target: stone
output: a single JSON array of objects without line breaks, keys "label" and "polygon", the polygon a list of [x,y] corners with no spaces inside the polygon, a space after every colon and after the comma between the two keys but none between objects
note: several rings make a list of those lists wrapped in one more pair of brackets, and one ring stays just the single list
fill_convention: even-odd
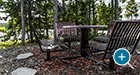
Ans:
[{"label": "stone", "polygon": [[136,50],[136,53],[139,54],[140,54],[140,50]]},{"label": "stone", "polygon": [[18,68],[10,73],[13,75],[35,75],[37,72],[37,70],[31,68],[21,67],[22,68]]},{"label": "stone", "polygon": [[4,57],[0,55],[0,58]]},{"label": "stone", "polygon": [[33,53],[29,52],[29,53],[20,54],[15,58],[18,59],[25,59],[31,56],[33,56]]}]

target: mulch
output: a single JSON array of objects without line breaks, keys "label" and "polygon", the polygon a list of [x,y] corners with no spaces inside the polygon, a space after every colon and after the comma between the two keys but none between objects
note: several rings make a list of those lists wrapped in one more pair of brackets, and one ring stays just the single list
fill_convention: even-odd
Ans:
[{"label": "mulch", "polygon": [[[101,56],[100,54],[95,54],[94,56],[94,54],[89,56],[90,59],[84,57],[80,57],[69,59],[64,59],[64,58],[62,59],[61,57],[67,57],[76,56],[77,54],[71,51],[67,50],[66,51],[60,52],[55,52],[51,53],[51,60],[47,61],[45,60],[43,64],[40,66],[41,70],[39,73],[41,75],[49,74],[52,75],[115,75],[113,74],[118,75],[132,75],[132,74],[136,75],[140,75],[140,58],[139,60],[140,55],[136,55],[131,57],[130,65],[131,63],[134,68],[135,66],[135,69],[130,68],[128,65],[124,66],[120,66],[116,65],[116,70],[114,71],[115,70],[110,70],[109,68],[104,66],[104,65],[98,63],[101,62],[101,59],[97,58]],[[45,59],[47,58],[43,57],[44,56],[46,55],[44,54],[43,56],[42,54],[43,53],[35,52],[34,53],[38,59],[42,58],[42,56],[44,60]],[[73,49],[77,50],[79,52],[80,47],[78,46],[73,46]],[[40,51],[37,48],[35,49],[38,51]],[[42,55],[39,55],[37,54],[41,54]],[[91,60],[92,59],[94,60]]]},{"label": "mulch", "polygon": [[[36,68],[38,72],[37,73],[36,75],[140,75],[140,55],[132,55],[130,63],[135,69],[130,68],[128,65],[124,66],[120,66],[116,65],[116,70],[111,70],[103,65],[99,64],[99,62],[102,62],[101,59],[100,59],[96,57],[100,57],[100,54],[94,54],[89,56],[90,59],[83,57],[76,57],[78,54],[70,50],[66,50],[61,52],[52,52],[51,55],[51,60],[47,61],[46,54],[46,53],[41,52],[41,51],[38,46],[39,45],[27,45],[27,46],[17,48],[17,49],[15,49],[11,48],[16,51],[16,50],[20,53],[25,52],[31,52],[35,55],[33,57],[26,59],[28,60],[33,58],[33,60],[39,61],[41,62],[36,63],[36,67],[32,67],[35,68]],[[79,45],[77,46],[73,46],[73,49],[79,52],[80,48]],[[63,57],[72,57],[70,56],[75,56],[75,58],[66,58],[66,59]],[[26,50],[24,51],[19,51],[21,50]],[[15,56],[17,55],[12,54]],[[0,53],[4,53],[2,52],[0,52]],[[97,62],[94,61],[97,60]],[[23,63],[26,64],[26,63],[27,62]],[[17,63],[20,64],[22,63]],[[9,75],[11,74],[6,74]],[[97,45],[96,43],[95,45]],[[35,63],[31,63],[33,64]],[[35,65],[31,65],[33,66]],[[92,59],[94,60],[91,60]]]}]

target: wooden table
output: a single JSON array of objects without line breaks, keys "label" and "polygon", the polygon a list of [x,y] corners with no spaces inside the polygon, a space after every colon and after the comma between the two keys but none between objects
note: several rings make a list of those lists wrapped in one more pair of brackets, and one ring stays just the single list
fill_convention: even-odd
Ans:
[{"label": "wooden table", "polygon": [[73,25],[69,26],[71,25],[67,26],[63,26],[63,28],[77,28],[81,29],[81,37],[80,44],[81,56],[85,57],[86,56],[88,55],[85,50],[88,45],[88,32],[89,28],[107,28],[109,26],[105,25],[79,25],[71,26]]}]

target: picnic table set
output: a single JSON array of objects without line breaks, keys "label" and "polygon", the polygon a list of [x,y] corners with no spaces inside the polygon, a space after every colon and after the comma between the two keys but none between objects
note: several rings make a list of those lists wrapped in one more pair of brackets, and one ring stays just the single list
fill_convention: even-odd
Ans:
[{"label": "picnic table set", "polygon": [[[109,32],[107,44],[104,50],[97,49],[93,47],[90,47],[88,36],[88,33],[90,29],[94,29],[105,28],[109,27],[106,25],[75,25],[74,23],[66,22],[62,23],[58,23],[58,30],[57,28],[58,34],[57,32],[59,39],[50,41],[46,41],[38,39],[38,37],[35,32],[35,35],[35,36],[39,45],[41,50],[47,54],[47,59],[50,60],[51,60],[51,54],[50,52],[60,51],[64,51],[68,50],[73,51],[76,53],[77,53],[77,57],[83,57],[91,59],[90,58],[90,54],[91,54],[101,53],[101,57],[99,54],[98,56],[102,59],[99,59],[103,62],[97,61],[93,59],[92,60],[99,64],[99,63],[104,65],[104,63],[107,63],[108,67],[113,70],[115,70],[115,63],[113,58],[113,54],[116,50],[120,48],[124,48],[130,46],[132,46],[132,50],[129,50],[129,52],[132,56],[135,52],[135,50],[139,41],[140,37],[139,38],[140,26],[140,21],[119,21],[119,20],[114,22],[112,27],[111,29],[111,33]],[[80,51],[77,51],[73,49],[72,48],[71,42],[76,42],[74,41],[78,42],[76,41],[80,42],[79,47],[80,45]],[[42,48],[43,46],[46,47],[44,51],[43,49],[45,48]],[[35,31],[35,28],[32,26],[31,26],[34,30]],[[62,47],[60,48],[58,50],[58,47]],[[106,59],[108,60],[107,62],[105,61]],[[89,52],[87,51],[90,50]],[[80,32],[80,36],[79,34]],[[72,58],[71,56],[70,58]],[[66,39],[68,40],[65,40]]]}]

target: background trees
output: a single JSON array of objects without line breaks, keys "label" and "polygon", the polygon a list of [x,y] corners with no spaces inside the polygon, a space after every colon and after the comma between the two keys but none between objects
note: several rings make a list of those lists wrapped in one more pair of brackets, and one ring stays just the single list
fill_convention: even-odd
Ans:
[{"label": "background trees", "polygon": [[[66,0],[62,0],[62,4],[60,3],[55,4],[58,5],[58,21],[67,21],[76,22],[77,25],[90,24],[101,24],[108,25],[110,20],[113,20],[114,10],[114,0],[112,0],[107,4],[106,5],[104,0]],[[23,14],[25,25],[25,30],[26,38],[32,42],[33,42],[33,36],[32,29],[30,29],[30,25],[32,24],[38,31],[40,36],[42,36],[39,38],[46,37],[44,38],[49,38],[48,31],[48,29],[52,29],[54,28],[53,24],[54,20],[53,15],[54,13],[53,8],[54,4],[53,4],[52,0],[24,0],[24,16]],[[1,8],[3,8],[4,11],[1,12],[9,13],[10,14],[6,16],[9,17],[10,17],[7,28],[9,30],[5,33],[7,33],[7,35],[4,40],[8,40],[10,37],[14,37],[13,41],[14,40],[18,40],[19,35],[21,35],[21,31],[22,27],[21,22],[21,11],[20,7],[21,3],[21,0],[0,0],[0,4]],[[137,10],[138,12],[137,6],[134,1],[135,0],[130,0],[128,3],[127,7],[126,16],[129,18],[133,19],[134,15],[136,18],[138,15]],[[118,11],[119,19],[123,18],[121,16],[121,11],[122,13],[121,7],[119,7],[119,13]],[[123,3],[127,1],[125,0],[118,0],[121,1]]]},{"label": "background trees", "polygon": [[128,1],[128,5],[127,3],[125,14],[126,18],[130,19],[133,20],[131,19],[136,19],[138,16],[138,6],[135,2],[135,0],[132,0]]}]

